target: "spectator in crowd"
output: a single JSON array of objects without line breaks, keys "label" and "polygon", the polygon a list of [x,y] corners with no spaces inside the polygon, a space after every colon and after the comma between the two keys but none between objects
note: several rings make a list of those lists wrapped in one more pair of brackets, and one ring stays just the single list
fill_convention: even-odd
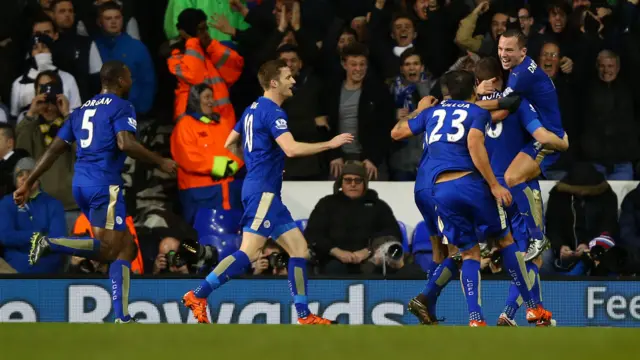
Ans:
[{"label": "spectator in crowd", "polygon": [[341,174],[335,182],[334,187],[334,193],[323,198],[316,205],[310,216],[305,232],[305,236],[315,249],[320,261],[323,265],[325,273],[334,274],[361,273],[363,264],[372,255],[370,239],[383,236],[391,236],[397,239],[402,239],[400,229],[391,209],[383,200],[379,199],[376,192],[368,188],[368,181],[369,175],[365,166],[358,162],[347,162]]},{"label": "spectator in crowd", "polygon": [[130,9],[133,1],[123,0],[96,0],[92,2],[87,1],[76,4],[77,8],[77,16],[79,20],[77,24],[77,34],[81,36],[92,37],[100,36],[102,30],[95,19],[99,19],[99,9],[104,3],[113,2],[122,9],[123,25],[124,32],[134,39],[141,40],[138,22],[135,17],[132,16]]},{"label": "spectator in crowd", "polygon": [[93,84],[90,76],[91,72],[90,65],[90,50],[93,46],[94,58],[98,54],[96,49],[90,38],[78,35],[76,28],[75,14],[73,2],[70,0],[51,0],[52,19],[59,34],[55,47],[56,63],[61,69],[73,75],[77,82],[82,99],[90,99],[99,89],[99,81],[96,76]]},{"label": "spectator in crowd", "polygon": [[[184,10],[190,8],[196,8],[203,11],[209,17],[217,19],[224,18],[227,24],[234,29],[245,30],[249,28],[249,24],[243,19],[248,15],[249,11],[245,0],[234,0],[224,1],[208,0],[195,2],[191,0],[169,0],[166,10],[164,20],[164,32],[168,39],[178,40],[180,37],[179,31],[176,27],[180,13]],[[210,27],[208,30],[210,37],[221,42],[230,41],[232,36],[214,27]]]},{"label": "spectator in crowd", "polygon": [[99,73],[103,63],[114,60],[123,61],[130,70],[133,82],[131,89],[128,95],[128,100],[133,104],[137,114],[147,114],[151,109],[156,91],[156,76],[152,59],[145,45],[140,41],[123,32],[123,16],[121,7],[113,1],[109,1],[102,4],[98,9],[98,19],[102,34],[95,37],[95,44],[99,52],[99,62],[92,61],[90,72],[94,74]]},{"label": "spectator in crowd", "polygon": [[215,112],[213,104],[215,95],[208,83],[191,86],[189,93],[189,98],[185,112],[174,128],[171,138],[171,153],[178,165],[178,182],[179,192],[184,218],[189,224],[193,224],[195,215],[198,208],[219,209],[242,209],[241,196],[242,182],[233,178],[243,164],[239,148],[236,154],[224,147],[227,138],[235,123],[235,119]]},{"label": "spectator in crowd", "polygon": [[[16,131],[16,146],[25,150],[37,159],[43,155],[56,136],[63,123],[70,112],[68,98],[63,94],[50,92],[47,90],[61,85],[61,79],[55,71],[43,71],[35,78],[35,83],[30,85],[35,87],[35,96],[22,122],[18,124]],[[59,157],[53,165],[41,178],[43,190],[60,201],[64,204],[68,229],[72,228],[75,221],[79,214],[79,210],[72,193],[72,180],[74,172],[75,158],[75,151],[70,151]]]},{"label": "spectator in crowd", "polygon": [[[67,235],[63,207],[61,203],[40,189],[40,182],[37,181],[32,188],[27,201],[21,208],[14,203],[12,194],[6,196],[0,200],[0,210],[2,214],[0,221],[0,244],[4,249],[4,260],[19,273],[57,273],[62,270],[63,256],[56,254],[42,259],[35,265],[30,265],[28,260],[31,244],[30,239],[34,232],[45,232],[54,237],[63,237]],[[34,158],[27,157],[20,160],[16,165],[14,173],[16,183],[16,187],[20,187],[27,178],[35,166]]]},{"label": "spectator in crowd", "polygon": [[562,52],[558,44],[552,41],[548,41],[542,46],[537,63],[546,74],[552,79],[555,86],[559,101],[562,123],[564,129],[568,134],[572,144],[566,152],[561,153],[560,157],[546,174],[547,179],[552,180],[561,180],[566,174],[570,165],[578,158],[580,145],[579,127],[577,121],[581,112],[578,108],[578,103],[576,95],[578,92],[578,88],[576,76],[573,71],[567,73],[562,71],[561,66]]},{"label": "spectator in crowd", "polygon": [[288,273],[286,260],[288,260],[288,254],[276,243],[272,241],[267,241],[262,249],[258,260],[253,263],[252,264],[251,268],[253,275],[273,275],[286,276]]},{"label": "spectator in crowd", "polygon": [[634,252],[640,252],[640,183],[636,188],[627,194],[622,201],[619,221],[620,229],[620,234],[617,243]]},{"label": "spectator in crowd", "polygon": [[203,10],[191,9],[186,9],[179,15],[177,27],[183,41],[176,44],[171,56],[168,60],[169,71],[178,78],[178,85],[175,91],[175,98],[174,119],[178,120],[186,111],[190,87],[202,83],[208,84],[212,88],[214,99],[213,106],[214,112],[219,114],[221,118],[236,120],[235,113],[229,97],[229,88],[239,77],[244,65],[244,60],[237,52],[223,45],[219,41],[211,39],[208,31],[207,18]]},{"label": "spectator in crowd", "polygon": [[22,120],[25,111],[28,111],[34,100],[36,93],[37,77],[43,72],[48,71],[56,74],[61,81],[57,83],[61,86],[62,91],[69,103],[69,110],[73,110],[81,105],[81,101],[79,91],[74,77],[70,74],[57,68],[53,61],[51,50],[54,41],[47,35],[35,35],[32,39],[32,51],[28,61],[30,66],[24,74],[15,80],[12,87],[11,112],[12,117],[17,118],[18,123]]},{"label": "spectator in crowd", "polygon": [[598,78],[591,83],[587,93],[582,144],[583,158],[593,163],[597,170],[601,172],[609,180],[633,180],[633,167],[632,162],[640,158],[639,133],[636,121],[635,105],[640,99],[639,92],[629,86],[624,79],[619,77],[620,71],[620,59],[618,55],[608,50],[602,50],[598,56],[597,62]]},{"label": "spectator in crowd", "polygon": [[534,24],[535,20],[531,13],[531,10],[529,6],[524,6],[519,9],[517,14],[518,18],[519,25],[522,32],[525,36],[529,37],[533,35],[532,31],[536,31]]},{"label": "spectator in crowd", "polygon": [[[400,59],[400,73],[391,85],[391,93],[395,98],[396,118],[397,121],[406,120],[411,112],[417,109],[418,102],[425,96],[431,95],[431,91],[436,81],[426,73],[422,59],[418,52],[415,49],[411,48],[404,51]],[[415,181],[417,173],[417,167],[423,152],[423,141],[422,137],[417,136],[403,141],[393,142],[389,160],[390,180],[395,181]]]},{"label": "spectator in crowd", "polygon": [[355,139],[352,143],[328,153],[330,160],[330,172],[333,178],[338,178],[346,160],[362,161],[367,170],[368,181],[378,179],[378,169],[386,156],[390,143],[389,133],[394,124],[393,100],[388,90],[382,82],[378,80],[372,72],[367,72],[368,64],[368,52],[366,47],[359,43],[355,43],[343,49],[342,60],[346,75],[343,79],[330,85],[326,92],[325,98],[326,102],[322,109],[328,117],[330,132],[330,137],[338,134],[347,132],[354,135]]},{"label": "spectator in crowd", "polygon": [[186,263],[180,266],[170,263],[172,257],[179,251],[180,245],[180,240],[172,237],[166,237],[160,241],[158,249],[158,254],[153,266],[153,275],[164,273],[189,274],[189,270]]},{"label": "spectator in crowd", "polygon": [[325,41],[321,49],[319,58],[314,62],[316,71],[326,79],[343,78],[345,70],[342,66],[341,55],[342,51],[345,47],[349,46],[357,41],[357,35],[354,30],[349,27],[344,27],[339,29],[335,38],[336,39],[330,38],[331,41]]},{"label": "spectator in crowd", "polygon": [[550,239],[553,250],[547,250],[543,255],[544,264],[542,270],[546,272],[557,272],[572,275],[580,275],[585,273],[586,269],[585,265],[580,259],[588,249],[588,242],[602,233],[608,233],[615,239],[618,235],[618,208],[617,196],[603,176],[590,163],[576,163],[571,168],[567,176],[555,185],[550,191],[546,215],[546,235]]},{"label": "spectator in crowd", "polygon": [[30,155],[25,149],[15,148],[16,143],[14,127],[9,124],[5,123],[0,123],[0,197],[11,194],[15,191],[15,180],[13,174],[15,166],[19,160]]},{"label": "spectator in crowd", "polygon": [[461,22],[455,38],[455,42],[462,50],[474,52],[482,56],[497,56],[497,45],[499,37],[502,33],[506,31],[509,17],[506,13],[500,11],[496,11],[493,16],[491,22],[491,29],[489,33],[484,35],[479,35],[473,36],[476,26],[479,17],[490,10],[490,1],[484,1],[477,5],[475,9],[465,18]]}]

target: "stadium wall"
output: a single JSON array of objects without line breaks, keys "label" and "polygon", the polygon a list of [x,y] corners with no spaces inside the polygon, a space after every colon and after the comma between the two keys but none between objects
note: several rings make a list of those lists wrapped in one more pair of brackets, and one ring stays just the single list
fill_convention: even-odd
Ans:
[{"label": "stadium wall", "polygon": [[[0,322],[66,322],[97,323],[113,321],[109,279],[32,279],[0,278]],[[337,318],[342,324],[415,325],[416,321],[406,310],[406,302],[422,288],[423,282],[419,280],[336,280],[318,279],[310,281],[309,288],[311,310],[328,318]],[[640,327],[640,281],[596,280],[583,278],[579,280],[542,282],[544,306],[552,310],[559,326],[597,326]],[[296,318],[286,279],[239,279],[229,283],[214,293],[210,299],[210,319],[217,323],[256,323],[283,324],[295,322]],[[140,318],[142,323],[194,323],[193,319],[180,303],[181,295],[199,284],[199,279],[133,279],[130,296],[130,312]],[[467,323],[466,304],[457,281],[444,290],[438,304],[438,316],[446,318],[443,325],[463,325]],[[482,284],[482,303],[486,319],[493,324],[502,310],[509,284],[508,280],[485,280]],[[520,311],[517,318],[520,325],[525,325],[524,312]]]},{"label": "stadium wall", "polygon": [[[378,192],[380,198],[389,204],[398,220],[404,222],[407,226],[409,234],[422,219],[414,201],[414,182],[369,182],[370,187]],[[332,193],[333,189],[333,182],[284,182],[282,194],[284,204],[288,207],[294,219],[307,219],[318,201],[323,197]],[[638,185],[638,181],[609,181],[610,184],[617,195],[619,208],[627,193],[633,190]],[[548,194],[554,185],[556,181],[541,181],[541,189],[545,206],[548,199]]]}]

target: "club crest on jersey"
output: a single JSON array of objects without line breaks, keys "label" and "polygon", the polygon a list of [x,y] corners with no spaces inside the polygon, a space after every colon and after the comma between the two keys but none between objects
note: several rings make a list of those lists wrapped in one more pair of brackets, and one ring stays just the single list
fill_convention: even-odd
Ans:
[{"label": "club crest on jersey", "polygon": [[277,119],[275,123],[275,127],[280,130],[288,129],[287,128],[287,121],[284,119]]},{"label": "club crest on jersey", "polygon": [[128,118],[128,124],[135,129],[137,129],[137,123],[136,119],[129,117]]}]

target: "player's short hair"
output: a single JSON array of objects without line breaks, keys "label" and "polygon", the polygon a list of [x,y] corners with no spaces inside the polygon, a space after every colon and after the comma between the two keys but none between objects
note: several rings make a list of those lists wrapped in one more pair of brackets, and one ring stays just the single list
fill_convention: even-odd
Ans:
[{"label": "player's short hair", "polygon": [[73,1],[71,0],[52,0],[50,3],[50,8],[51,10],[55,10],[56,6],[61,3],[68,2],[72,4],[73,7]]},{"label": "player's short hair", "polygon": [[488,79],[497,78],[502,79],[502,70],[498,60],[492,57],[486,57],[481,59],[476,63],[475,72],[476,79],[479,81],[490,80]]},{"label": "player's short hair", "polygon": [[281,69],[287,67],[287,63],[283,60],[279,59],[268,61],[261,66],[258,72],[258,79],[261,86],[266,92],[270,87],[270,82],[273,80],[279,80],[281,72]]},{"label": "player's short hair", "polygon": [[107,1],[109,2],[102,3],[98,8],[98,16],[102,16],[102,15],[105,11],[112,10],[118,10],[122,15],[122,8],[119,4],[114,1]]},{"label": "player's short hair", "polygon": [[16,140],[15,139],[15,131],[14,127],[10,124],[6,123],[0,123],[0,133],[8,139]]},{"label": "player's short hair", "polygon": [[453,100],[467,100],[473,97],[475,85],[475,78],[473,73],[463,70],[456,70],[445,73],[442,77],[441,82],[442,86],[445,86],[449,94]]},{"label": "player's short hair", "polygon": [[127,70],[127,66],[123,62],[116,60],[112,60],[103,64],[103,65],[100,71],[100,79],[102,86],[110,86],[117,85],[120,78],[124,77]]},{"label": "player's short hair", "polygon": [[507,38],[516,38],[517,40],[518,46],[521,48],[525,48],[527,43],[527,38],[525,34],[519,29],[515,29],[511,28],[513,29],[508,29],[500,36]]},{"label": "player's short hair", "polygon": [[402,52],[402,53],[400,57],[400,65],[403,66],[405,62],[409,57],[414,56],[418,56],[422,64],[424,63],[422,57],[419,52],[414,48],[416,47],[411,47]]},{"label": "player's short hair", "polygon": [[367,58],[368,58],[369,52],[367,46],[359,42],[355,42],[348,45],[343,48],[341,53],[341,57],[342,61],[346,61],[348,57],[357,57],[361,56]]}]

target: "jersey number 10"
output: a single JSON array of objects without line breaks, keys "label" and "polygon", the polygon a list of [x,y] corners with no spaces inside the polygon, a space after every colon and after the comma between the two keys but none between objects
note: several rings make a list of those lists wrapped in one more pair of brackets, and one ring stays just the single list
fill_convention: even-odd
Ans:
[{"label": "jersey number 10", "polygon": [[[468,111],[461,109],[457,109],[452,112],[453,117],[451,123],[451,127],[457,131],[452,134],[446,134],[448,142],[456,142],[463,138],[465,130],[463,123],[466,119],[468,115]],[[440,141],[442,136],[439,132],[444,125],[444,121],[447,115],[447,111],[443,109],[438,109],[433,112],[433,117],[437,119],[437,123],[435,127],[430,135],[428,139],[428,144],[432,144],[434,142]]]},{"label": "jersey number 10", "polygon": [[245,118],[244,124],[245,146],[248,150],[250,152],[252,151],[253,139],[253,116],[252,114],[248,114]]}]

